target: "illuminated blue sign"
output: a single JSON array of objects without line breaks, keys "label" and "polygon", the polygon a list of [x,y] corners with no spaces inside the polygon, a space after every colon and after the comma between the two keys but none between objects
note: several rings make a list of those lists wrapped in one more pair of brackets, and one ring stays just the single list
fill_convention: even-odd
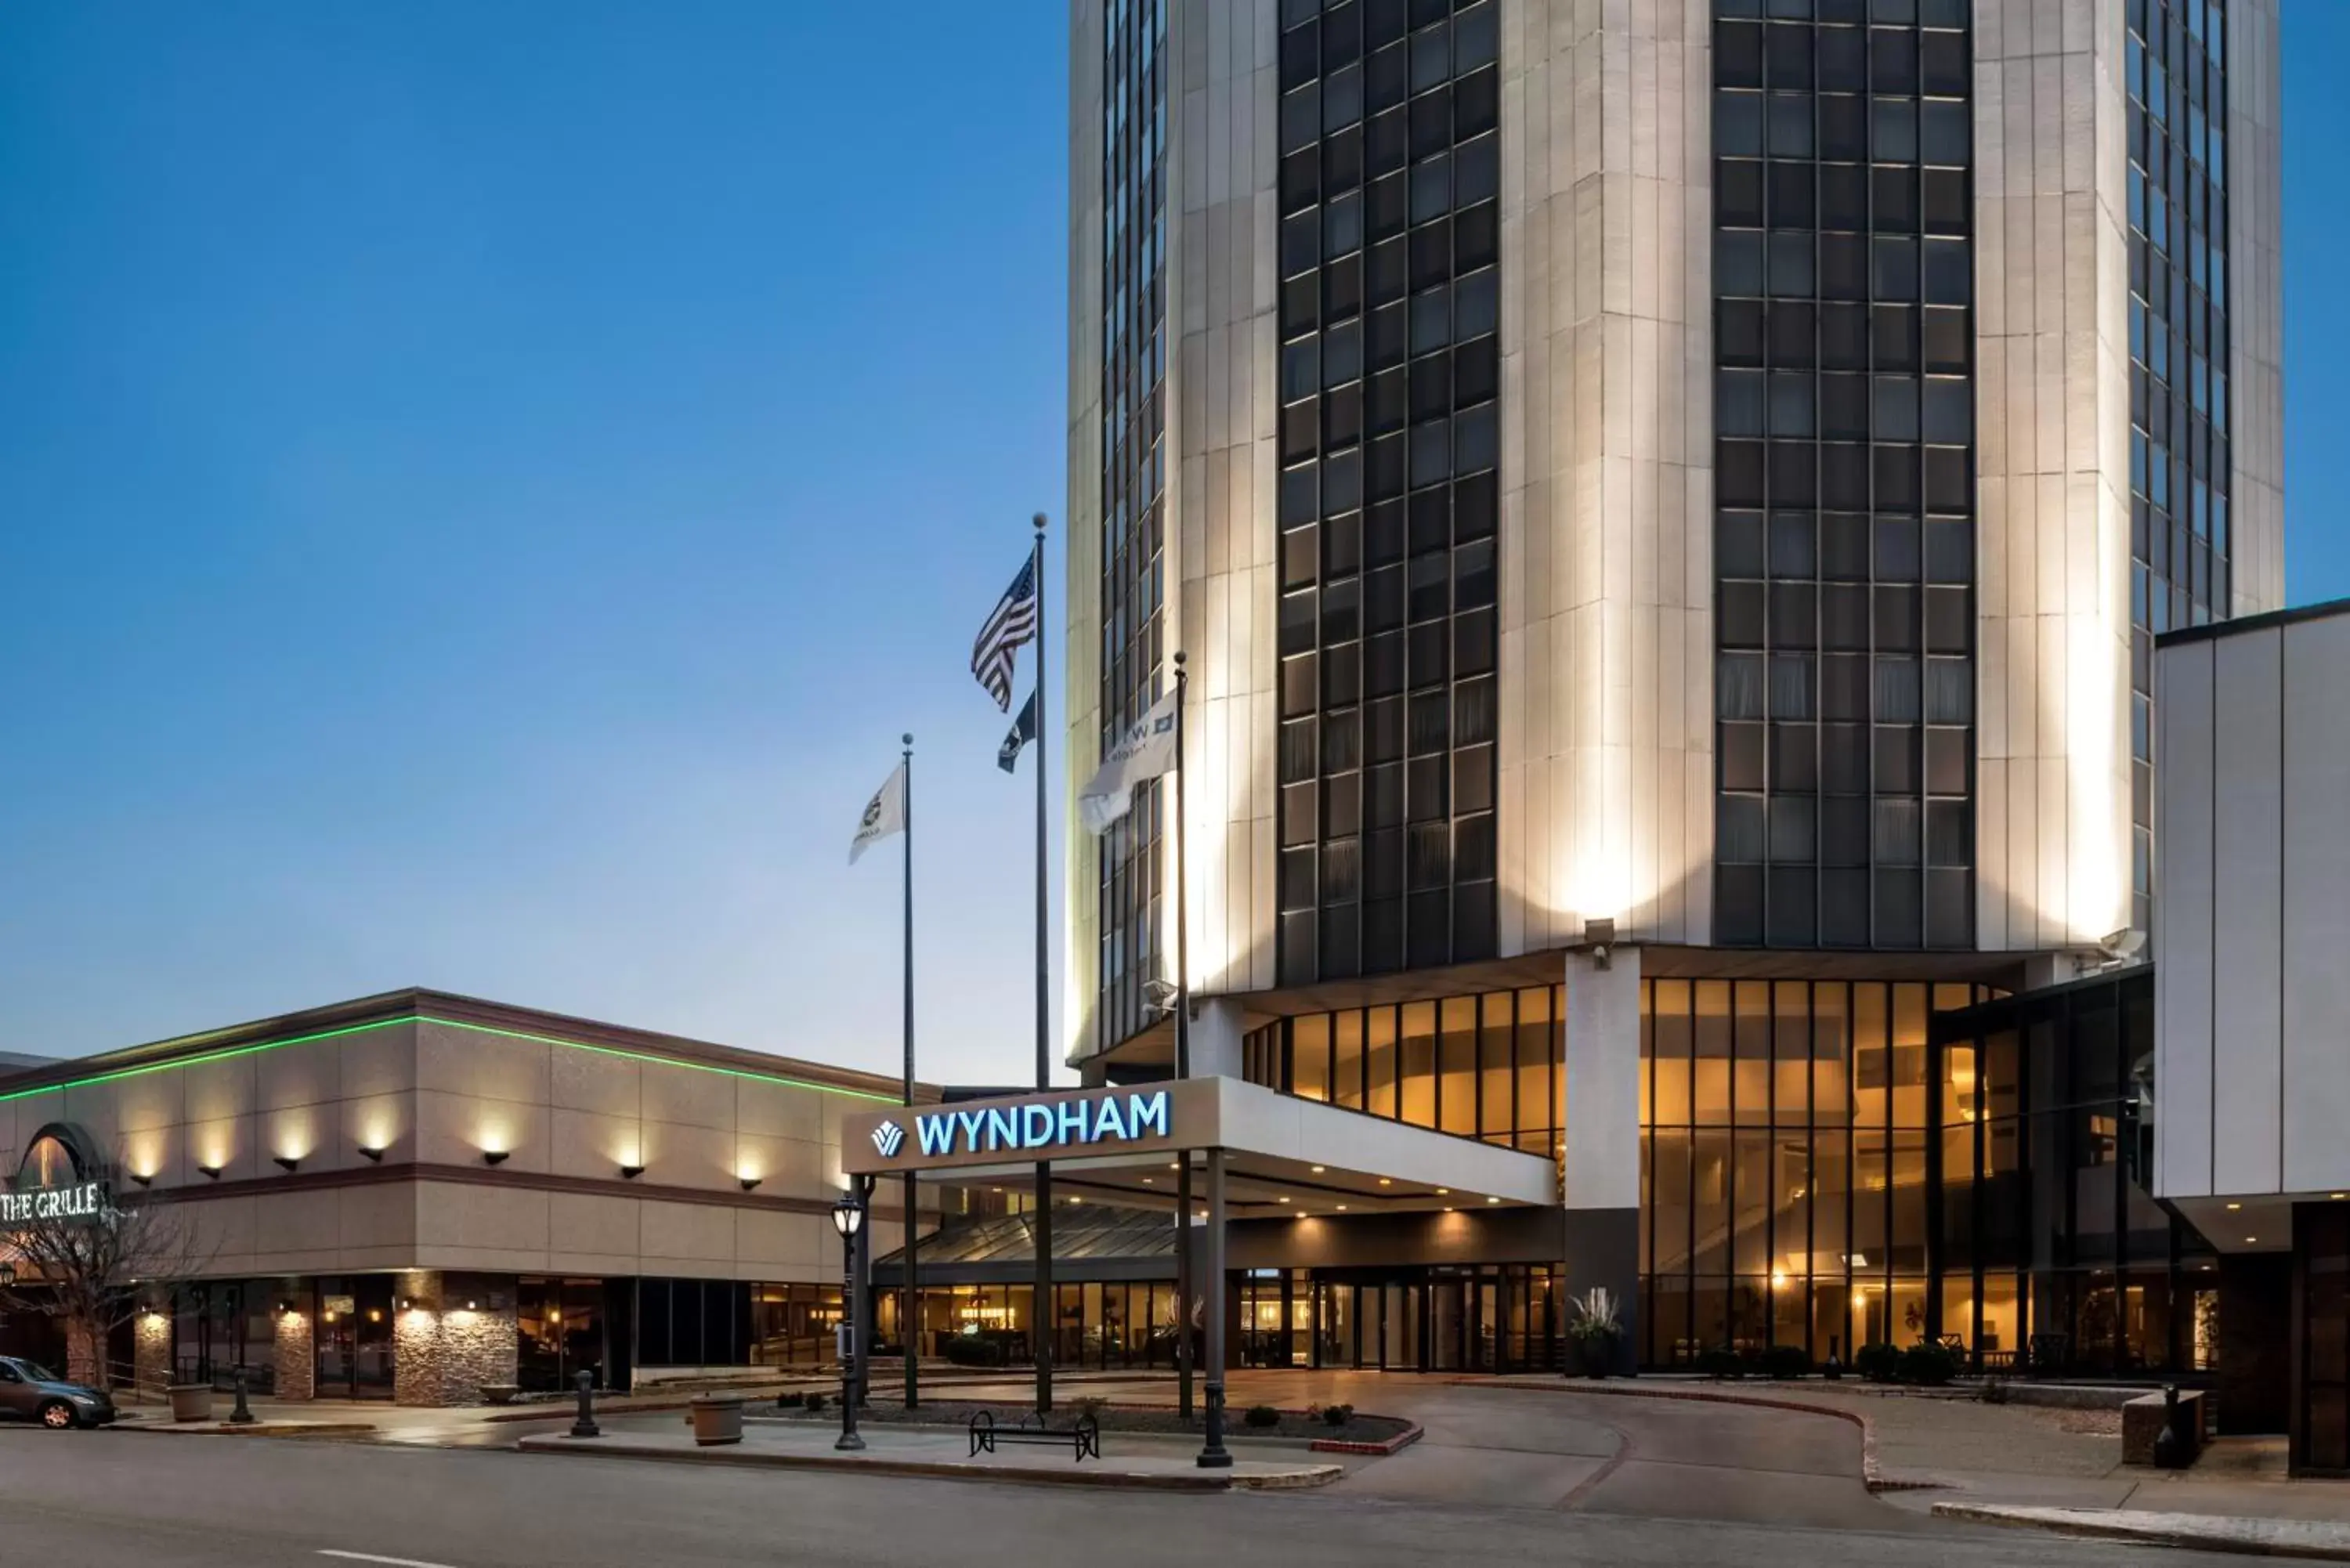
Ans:
[{"label": "illuminated blue sign", "polygon": [[[1168,1092],[1162,1089],[1066,1101],[1056,1104],[938,1110],[915,1116],[916,1142],[923,1158],[990,1153],[1059,1149],[1171,1136]],[[884,1135],[878,1128],[874,1137],[879,1150]],[[886,1158],[894,1158],[894,1148],[880,1150]]]}]

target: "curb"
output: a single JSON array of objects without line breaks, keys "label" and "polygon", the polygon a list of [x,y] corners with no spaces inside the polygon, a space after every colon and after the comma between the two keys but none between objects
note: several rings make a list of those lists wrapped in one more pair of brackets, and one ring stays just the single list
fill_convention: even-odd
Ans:
[{"label": "curb", "polygon": [[1615,1386],[1596,1381],[1586,1386],[1507,1379],[1453,1379],[1451,1386],[1494,1387],[1536,1392],[1718,1404],[1802,1413],[1842,1420],[1858,1428],[1862,1435],[1863,1480],[1870,1493],[1941,1489],[1943,1482],[1886,1476],[1878,1465],[1874,1424],[1863,1413],[1806,1404],[1797,1400],[1682,1388]]},{"label": "curb", "polygon": [[1314,1439],[1308,1445],[1308,1451],[1384,1457],[1389,1456],[1419,1440],[1424,1435],[1424,1428],[1414,1423],[1405,1430],[1388,1439],[1373,1442],[1336,1439]]},{"label": "curb", "polygon": [[117,1424],[110,1429],[162,1436],[193,1437],[207,1436],[248,1438],[326,1437],[359,1437],[376,1433],[379,1429],[374,1423],[308,1422],[261,1422],[239,1426],[213,1423],[150,1425],[141,1423]]},{"label": "curb", "polygon": [[742,1468],[816,1469],[1014,1484],[1189,1492],[1221,1492],[1235,1490],[1299,1490],[1328,1484],[1344,1475],[1340,1466],[1316,1466],[1268,1476],[1240,1476],[1212,1471],[1155,1473],[1095,1469],[1046,1470],[982,1465],[964,1462],[834,1458],[826,1455],[744,1452],[733,1449],[689,1450],[605,1439],[525,1438],[516,1443],[515,1451],[526,1454],[555,1454],[591,1458],[601,1456],[662,1462],[715,1464]]},{"label": "curb", "polygon": [[[2204,1516],[2128,1511],[2094,1511],[1941,1502],[1931,1509],[1936,1517],[2021,1529],[2033,1529],[2065,1537],[2113,1541],[2223,1553],[2350,1563],[2350,1528],[2303,1521]],[[2330,1539],[2315,1533],[2324,1530],[2334,1532]]]}]

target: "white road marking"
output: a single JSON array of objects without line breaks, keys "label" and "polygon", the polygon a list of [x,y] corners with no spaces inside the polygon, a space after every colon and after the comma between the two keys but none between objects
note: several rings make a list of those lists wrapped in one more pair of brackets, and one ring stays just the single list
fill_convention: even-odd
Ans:
[{"label": "white road marking", "polygon": [[450,1568],[450,1565],[427,1563],[416,1560],[362,1552],[321,1548],[317,1554],[332,1558],[386,1565],[390,1568]]}]

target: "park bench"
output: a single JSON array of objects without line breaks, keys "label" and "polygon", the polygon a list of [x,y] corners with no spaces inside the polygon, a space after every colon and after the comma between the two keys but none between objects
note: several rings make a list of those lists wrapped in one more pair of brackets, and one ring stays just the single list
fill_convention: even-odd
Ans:
[{"label": "park bench", "polygon": [[1098,1420],[1090,1413],[1081,1414],[1070,1428],[1054,1430],[1040,1423],[1032,1427],[1024,1417],[1017,1426],[999,1427],[990,1410],[982,1409],[974,1413],[969,1422],[970,1455],[994,1454],[999,1443],[1072,1446],[1076,1463],[1089,1456],[1100,1459]]}]

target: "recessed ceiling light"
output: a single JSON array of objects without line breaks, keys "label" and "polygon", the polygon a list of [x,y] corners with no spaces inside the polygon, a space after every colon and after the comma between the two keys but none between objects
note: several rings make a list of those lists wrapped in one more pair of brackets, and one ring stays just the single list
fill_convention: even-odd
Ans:
[{"label": "recessed ceiling light", "polygon": [[1455,1209],[1449,1205],[1444,1207],[1442,1211],[1449,1214],[1455,1212]]},{"label": "recessed ceiling light", "polygon": [[1438,1195],[1442,1196],[1451,1194],[1451,1189],[1443,1187],[1440,1187],[1437,1190]]},{"label": "recessed ceiling light", "polygon": [[1280,1204],[1288,1204],[1293,1200],[1287,1196],[1280,1196],[1277,1200]]},{"label": "recessed ceiling light", "polygon": [[1180,1161],[1177,1162],[1170,1162],[1167,1168],[1170,1170],[1180,1170],[1181,1167]]},{"label": "recessed ceiling light", "polygon": [[1496,1196],[1492,1196],[1489,1195],[1485,1200],[1490,1204],[1497,1204],[1502,1200]]},{"label": "recessed ceiling light", "polygon": [[2230,1212],[2240,1211],[2242,1207],[2241,1202],[2229,1202],[2226,1206],[2227,1210]]},{"label": "recessed ceiling light", "polygon": [[1144,1185],[1151,1185],[1155,1184],[1155,1178],[1144,1177],[1140,1179]]},{"label": "recessed ceiling light", "polygon": [[2342,1192],[2334,1192],[2328,1194],[2331,1200],[2342,1200],[2346,1197],[2350,1197],[2350,1194],[2346,1194]]},{"label": "recessed ceiling light", "polygon": [[1310,1168],[1313,1173],[1317,1174],[1322,1174],[1326,1170],[1326,1167],[1320,1164],[1314,1164]]},{"label": "recessed ceiling light", "polygon": [[1378,1178],[1378,1185],[1385,1186],[1388,1186],[1392,1185],[1392,1179],[1385,1177]]},{"label": "recessed ceiling light", "polygon": [[2247,1236],[2245,1239],[2246,1244],[2257,1244],[2259,1238],[2252,1236]]},{"label": "recessed ceiling light", "polygon": [[1081,1205],[1085,1199],[1080,1196],[1073,1196],[1068,1199],[1068,1202],[1072,1205]]},{"label": "recessed ceiling light", "polygon": [[1348,1206],[1343,1202],[1335,1206],[1337,1211],[1346,1211]]}]

